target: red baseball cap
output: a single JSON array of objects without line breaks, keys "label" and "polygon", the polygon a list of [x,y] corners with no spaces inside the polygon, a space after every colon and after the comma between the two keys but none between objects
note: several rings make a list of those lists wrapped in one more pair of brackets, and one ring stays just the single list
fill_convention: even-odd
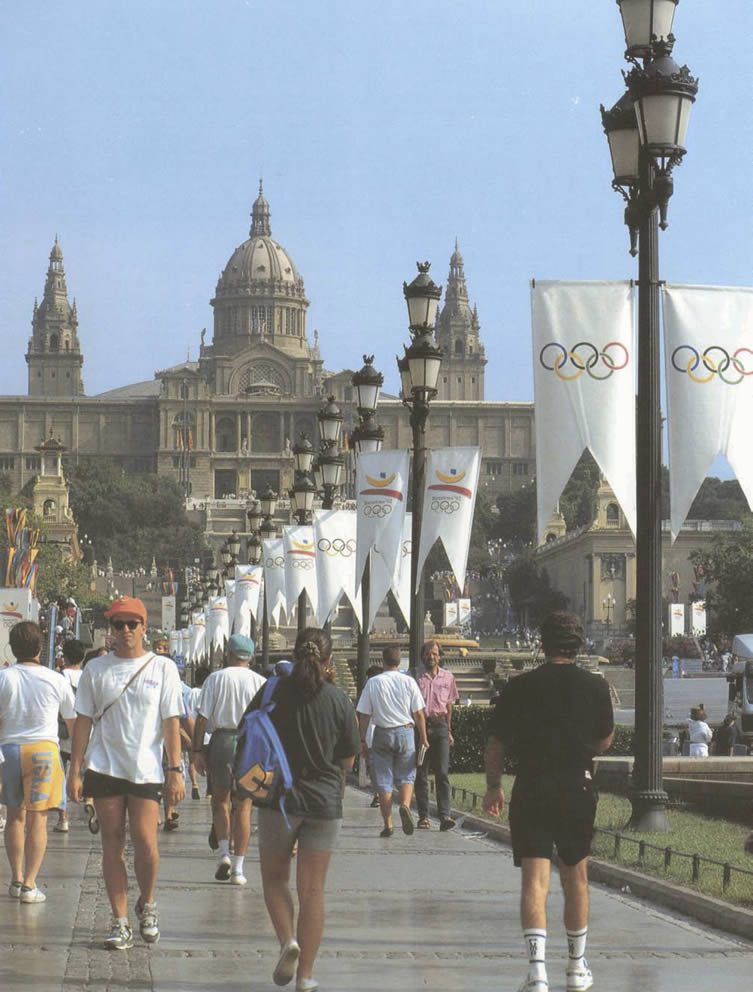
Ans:
[{"label": "red baseball cap", "polygon": [[140,599],[126,596],[122,596],[114,601],[104,615],[109,618],[124,616],[136,617],[142,620],[145,625],[147,621],[147,612],[143,603]]}]

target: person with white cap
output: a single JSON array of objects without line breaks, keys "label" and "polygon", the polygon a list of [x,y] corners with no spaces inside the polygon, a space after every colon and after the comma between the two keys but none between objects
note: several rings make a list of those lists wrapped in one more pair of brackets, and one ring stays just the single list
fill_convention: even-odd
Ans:
[{"label": "person with white cap", "polygon": [[[106,950],[126,950],[134,945],[128,917],[128,881],[125,859],[125,824],[127,815],[134,858],[134,868],[140,892],[136,907],[141,936],[145,943],[157,943],[160,933],[155,892],[159,862],[157,834],[162,793],[171,805],[177,805],[184,797],[179,726],[184,709],[177,669],[171,659],[150,652],[143,646],[148,614],[141,599],[125,596],[115,600],[105,614],[112,627],[113,652],[90,660],[83,671],[75,698],[78,717],[73,732],[67,789],[70,800],[80,802],[83,796],[92,797],[101,829],[103,857],[102,871],[113,913],[111,932],[104,942]],[[162,758],[163,745],[168,758],[163,772]],[[86,773],[80,776],[86,754]]]},{"label": "person with white cap", "polygon": [[[233,634],[228,641],[226,668],[211,673],[204,683],[199,700],[193,735],[193,757],[199,774],[206,774],[208,767],[212,788],[212,810],[214,834],[218,843],[219,856],[214,879],[245,886],[244,859],[251,832],[252,803],[250,799],[233,794],[232,768],[239,725],[247,707],[266,679],[250,668],[255,652],[254,641],[244,635]],[[230,855],[231,811],[231,798],[233,802],[232,833],[234,854]],[[205,731],[212,735],[205,755],[203,744]]]}]

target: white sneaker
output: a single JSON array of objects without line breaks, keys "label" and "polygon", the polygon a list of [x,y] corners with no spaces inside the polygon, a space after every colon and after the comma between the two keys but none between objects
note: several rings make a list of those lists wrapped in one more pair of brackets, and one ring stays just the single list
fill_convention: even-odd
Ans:
[{"label": "white sneaker", "polygon": [[24,886],[21,889],[19,898],[21,903],[28,904],[42,903],[46,901],[46,896],[38,887],[30,888]]},{"label": "white sneaker", "polygon": [[583,958],[581,966],[575,969],[568,968],[566,979],[566,988],[567,992],[584,992],[593,986],[593,978],[592,973],[585,958]]},{"label": "white sneaker", "polygon": [[110,935],[104,939],[103,944],[104,948],[108,950],[126,950],[133,947],[133,938],[132,931],[129,925],[120,923],[116,920],[113,920]]},{"label": "white sneaker", "polygon": [[548,980],[544,979],[534,979],[527,977],[520,986],[518,992],[548,992],[549,989]]},{"label": "white sneaker", "polygon": [[8,894],[10,898],[16,899],[20,899],[21,891],[23,883],[19,881],[14,881],[9,884],[8,890]]},{"label": "white sneaker", "polygon": [[231,872],[229,881],[231,885],[242,886],[247,885],[247,878],[240,872],[235,872]]},{"label": "white sneaker", "polygon": [[276,985],[281,986],[287,985],[293,978],[295,974],[300,953],[300,948],[296,940],[291,938],[282,945],[279,958],[273,973],[273,980]]},{"label": "white sneaker", "polygon": [[139,921],[140,934],[145,943],[153,944],[158,942],[160,938],[159,919],[156,902],[142,904],[140,897],[135,906],[135,911]]}]

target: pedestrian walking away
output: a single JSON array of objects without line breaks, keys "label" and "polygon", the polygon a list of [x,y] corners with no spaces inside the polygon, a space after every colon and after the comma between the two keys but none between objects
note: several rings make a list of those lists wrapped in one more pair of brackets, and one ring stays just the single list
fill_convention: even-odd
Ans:
[{"label": "pedestrian walking away", "polygon": [[[82,674],[82,663],[86,653],[86,649],[81,641],[73,638],[64,642],[62,647],[64,666],[62,674],[71,686],[74,697]],[[59,744],[64,771],[66,771],[70,759],[71,735],[65,722],[61,717],[58,721],[58,730]],[[67,833],[69,829],[69,821],[65,803],[58,811],[58,821],[53,828],[55,832]]]},{"label": "pedestrian walking away", "polygon": [[528,956],[528,973],[519,992],[545,992],[549,989],[546,964],[547,919],[546,902],[549,889],[553,848],[557,848],[560,877],[564,895],[564,920],[568,941],[567,992],[583,992],[594,984],[585,956],[589,908],[588,865],[596,806],[592,782],[594,756],[605,751],[612,742],[614,726],[609,687],[604,677],[583,671],[574,662],[583,642],[583,628],[577,615],[555,611],[540,624],[545,662],[536,669],[511,679],[503,689],[491,719],[485,757],[487,788],[482,807],[493,816],[500,815],[505,801],[501,778],[504,757],[509,756],[517,768],[510,806],[510,824],[514,862],[521,870],[521,923]]},{"label": "pedestrian walking away", "polygon": [[[255,647],[252,639],[235,633],[228,641],[226,668],[211,673],[204,683],[199,699],[193,733],[193,757],[198,773],[211,775],[212,826],[219,854],[214,876],[216,880],[244,886],[247,882],[244,872],[244,860],[250,838],[252,810],[251,800],[236,793],[232,775],[232,768],[240,722],[246,709],[266,680],[248,666],[253,663]],[[208,749],[204,752],[205,731],[211,734]],[[230,853],[231,821],[232,829],[233,854]]]},{"label": "pedestrian walking away", "polygon": [[[280,944],[280,954],[272,977],[276,985],[284,986],[296,978],[296,992],[312,992],[319,987],[312,973],[324,931],[325,916],[324,893],[328,867],[341,829],[344,772],[352,768],[359,743],[357,723],[351,702],[341,689],[332,684],[331,639],[327,632],[316,628],[306,628],[298,633],[294,652],[295,664],[290,675],[280,679],[274,693],[275,707],[270,716],[288,758],[293,778],[292,790],[285,796],[285,812],[258,800],[259,850],[265,903]],[[299,905],[297,928],[289,885],[293,850],[297,843],[296,883]],[[248,709],[260,707],[264,690],[257,694]]]},{"label": "pedestrian walking away", "polygon": [[[127,818],[139,893],[135,908],[141,936],[146,943],[155,943],[161,938],[155,891],[159,866],[158,831],[160,804],[164,793],[170,806],[177,806],[186,793],[181,766],[179,720],[184,712],[179,676],[173,661],[145,649],[144,641],[147,613],[141,599],[122,596],[105,612],[112,629],[113,651],[89,661],[84,669],[75,698],[77,718],[73,734],[68,782],[68,797],[79,803],[84,795],[93,799],[101,831],[102,871],[112,911],[111,931],[103,943],[108,950],[126,950],[134,944],[128,913],[128,879],[125,861],[125,834]],[[163,746],[168,758],[163,772],[162,758]]]},{"label": "pedestrian walking away", "polygon": [[48,810],[65,808],[64,774],[58,743],[58,721],[61,717],[70,736],[73,732],[75,716],[73,691],[69,682],[59,674],[41,666],[42,636],[39,626],[30,620],[14,624],[9,633],[9,646],[18,663],[0,672],[0,750],[2,754],[2,789],[0,803],[7,805],[7,820],[5,828],[5,846],[11,873],[8,891],[10,897],[24,904],[43,903],[47,898],[36,882],[46,852]]},{"label": "pedestrian walking away", "polygon": [[[369,754],[384,824],[380,837],[389,838],[394,832],[392,815],[393,793],[397,788],[399,799],[399,810],[403,832],[409,835],[413,834],[414,824],[410,809],[416,775],[416,736],[420,746],[428,748],[424,703],[415,679],[399,671],[400,651],[399,647],[391,646],[383,650],[384,671],[370,678],[365,685],[357,705],[362,754],[365,759]],[[372,747],[369,752],[366,737],[370,721],[374,724]]]},{"label": "pedestrian walking away", "polygon": [[440,830],[445,831],[455,828],[455,821],[450,814],[449,754],[454,740],[452,734],[452,719],[453,705],[460,698],[453,674],[440,667],[441,652],[437,640],[424,642],[421,653],[423,672],[417,676],[418,686],[426,705],[425,714],[429,749],[423,762],[417,766],[415,789],[419,829],[430,829],[429,810],[429,773],[434,774]]}]

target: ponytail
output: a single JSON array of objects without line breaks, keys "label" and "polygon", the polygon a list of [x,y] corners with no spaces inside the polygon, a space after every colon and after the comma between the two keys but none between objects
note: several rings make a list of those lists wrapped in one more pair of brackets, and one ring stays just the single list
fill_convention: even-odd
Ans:
[{"label": "ponytail", "polygon": [[309,626],[298,633],[294,650],[295,662],[291,677],[296,686],[298,695],[304,700],[310,700],[319,692],[325,680],[332,647],[331,639],[327,631]]}]

